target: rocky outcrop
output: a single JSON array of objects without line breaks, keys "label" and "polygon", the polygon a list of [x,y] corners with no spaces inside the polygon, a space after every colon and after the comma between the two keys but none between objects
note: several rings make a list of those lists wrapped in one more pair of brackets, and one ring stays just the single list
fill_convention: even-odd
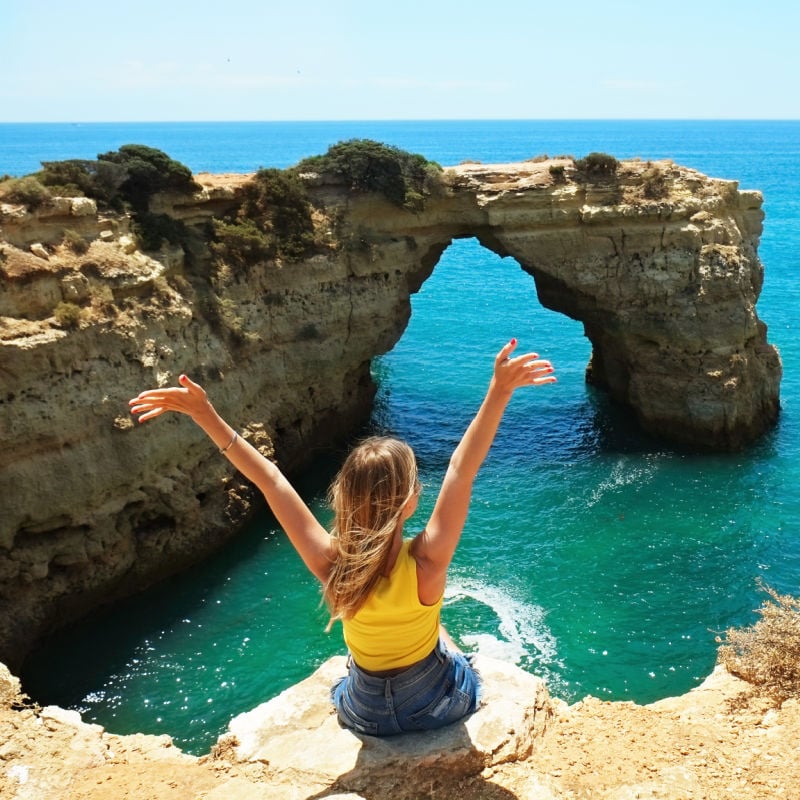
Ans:
[{"label": "rocky outcrop", "polygon": [[[105,601],[133,592],[205,556],[235,532],[254,507],[251,492],[187,419],[163,418],[135,431],[126,402],[142,388],[173,383],[182,371],[203,382],[221,411],[253,442],[291,472],[352,435],[369,414],[374,391],[369,362],[398,342],[410,316],[410,301],[453,238],[475,237],[499,255],[512,255],[531,274],[543,305],[582,321],[594,349],[587,376],[633,410],[646,430],[674,441],[718,449],[738,448],[770,428],[778,414],[780,360],[755,312],[764,272],[756,254],[763,216],[760,195],[669,163],[624,162],[613,180],[593,181],[577,173],[571,160],[491,166],[467,164],[446,171],[443,189],[414,214],[373,195],[355,195],[323,176],[306,176],[316,207],[318,254],[301,263],[263,262],[239,271],[213,262],[202,237],[153,253],[138,252],[128,217],[100,214],[89,203],[61,198],[36,213],[5,205],[0,210],[0,440],[4,455],[0,472],[0,656],[15,667],[37,636]],[[247,176],[198,176],[204,191],[194,198],[161,197],[159,208],[196,231],[234,203],[232,188]],[[658,172],[657,192],[648,182]]]},{"label": "rocky outcrop", "polygon": [[587,698],[571,706],[551,699],[541,681],[513,666],[481,657],[478,664],[484,679],[486,701],[473,716],[440,731],[380,739],[358,736],[337,726],[328,698],[329,682],[343,671],[344,659],[335,657],[304,681],[256,709],[236,717],[208,755],[196,757],[180,752],[167,736],[119,736],[81,721],[79,714],[54,707],[40,709],[23,703],[16,681],[0,663],[0,796],[9,800],[106,800],[111,797],[145,800],[307,800],[322,798],[357,800],[438,798],[442,800],[572,800],[586,797],[614,800],[641,797],[759,800],[793,796],[800,781],[796,744],[800,729],[800,703],[789,699],[778,709],[752,695],[745,684],[718,667],[704,683],[687,694],[645,706]]},{"label": "rocky outcrop", "polygon": [[542,680],[510,664],[483,657],[476,657],[476,666],[482,676],[483,694],[480,709],[461,722],[436,731],[385,738],[360,736],[340,727],[328,698],[331,684],[347,672],[345,657],[331,658],[309,678],[266,703],[231,720],[228,734],[219,738],[218,746],[234,762],[255,762],[271,764],[274,784],[302,785],[317,791],[354,792],[368,796],[413,800],[438,793],[465,778],[476,778],[503,763],[524,761],[531,755],[554,715],[558,703],[552,700]]}]

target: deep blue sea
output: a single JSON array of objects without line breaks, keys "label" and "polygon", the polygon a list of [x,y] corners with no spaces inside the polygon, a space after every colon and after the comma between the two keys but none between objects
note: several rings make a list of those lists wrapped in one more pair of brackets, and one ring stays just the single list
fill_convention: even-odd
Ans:
[{"label": "deep blue sea", "polygon": [[[685,692],[708,676],[716,660],[715,636],[729,626],[750,623],[763,599],[757,578],[783,592],[800,595],[800,356],[797,324],[800,237],[800,122],[606,121],[428,121],[424,122],[0,124],[0,174],[22,175],[37,170],[40,161],[93,157],[130,142],[160,148],[195,171],[246,172],[267,166],[286,167],[345,138],[371,138],[422,154],[446,166],[468,159],[488,163],[600,151],[619,157],[666,158],[764,193],[765,224],[760,253],[767,274],[758,310],[783,358],[782,411],[776,429],[742,454],[693,456],[639,434],[626,416],[583,382],[590,349],[580,324],[540,307],[532,279],[510,258],[502,259],[470,240],[454,242],[414,299],[411,322],[394,350],[373,362],[380,389],[373,424],[407,438],[420,456],[424,500],[408,531],[423,524],[452,449],[481,400],[496,350],[511,337],[555,363],[558,384],[516,393],[476,487],[470,518],[452,568],[443,616],[445,624],[464,647],[509,660],[548,679],[552,693],[572,702],[586,695],[645,702]],[[59,636],[33,658],[23,673],[24,687],[37,701],[74,708],[114,732],[168,733],[188,752],[205,753],[233,716],[270,698],[343,649],[339,628],[327,635],[317,587],[266,512],[232,546],[195,571]],[[301,490],[325,520],[322,498],[334,464],[320,463],[303,478]]]}]

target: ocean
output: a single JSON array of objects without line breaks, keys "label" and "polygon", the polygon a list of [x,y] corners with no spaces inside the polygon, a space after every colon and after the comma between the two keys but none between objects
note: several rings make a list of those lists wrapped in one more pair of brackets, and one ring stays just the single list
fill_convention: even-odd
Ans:
[{"label": "ocean", "polygon": [[[250,172],[262,167],[286,167],[343,139],[371,138],[421,154],[446,166],[469,160],[487,163],[599,151],[621,158],[668,159],[764,193],[765,225],[759,252],[767,274],[757,310],[784,361],[780,418],[776,428],[744,452],[721,455],[690,454],[641,434],[626,414],[583,381],[590,348],[579,323],[541,307],[532,281],[512,258],[500,258],[472,240],[454,241],[412,302],[411,322],[395,348],[372,364],[379,390],[372,425],[407,439],[419,455],[423,487],[421,506],[406,528],[410,534],[424,524],[452,449],[481,401],[496,350],[512,336],[555,364],[558,384],[517,392],[477,483],[471,513],[451,570],[442,621],[464,648],[508,660],[547,679],[552,693],[572,703],[586,695],[645,703],[686,692],[706,678],[716,664],[716,637],[728,627],[750,624],[763,598],[757,579],[781,592],[800,595],[800,418],[800,340],[794,323],[800,284],[795,278],[800,242],[800,121],[527,121],[367,122],[30,124],[0,124],[0,174],[21,175],[37,170],[41,161],[94,157],[129,142],[158,147],[196,172]],[[266,511],[231,546],[191,572],[55,636],[32,656],[23,672],[23,687],[37,702],[73,708],[115,733],[167,733],[187,752],[206,753],[234,715],[264,702],[344,650],[339,627],[327,634],[317,586]],[[325,461],[302,476],[300,489],[322,520],[328,520],[323,494],[336,464]]]}]

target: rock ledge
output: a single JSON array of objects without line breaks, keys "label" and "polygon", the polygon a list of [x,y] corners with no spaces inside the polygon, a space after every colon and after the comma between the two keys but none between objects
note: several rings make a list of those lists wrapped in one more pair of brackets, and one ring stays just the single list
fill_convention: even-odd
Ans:
[{"label": "rock ledge", "polygon": [[556,707],[541,679],[503,662],[479,656],[474,660],[483,680],[483,700],[478,710],[463,721],[437,731],[383,738],[360,736],[341,727],[327,698],[330,685],[347,670],[344,657],[331,658],[309,678],[255,709],[232,719],[227,736],[220,739],[220,745],[237,760],[266,762],[279,775],[287,775],[290,781],[368,795],[398,798],[418,798],[438,787],[456,784],[460,779],[480,776],[485,769],[526,759],[535,749],[535,741],[544,735]]}]

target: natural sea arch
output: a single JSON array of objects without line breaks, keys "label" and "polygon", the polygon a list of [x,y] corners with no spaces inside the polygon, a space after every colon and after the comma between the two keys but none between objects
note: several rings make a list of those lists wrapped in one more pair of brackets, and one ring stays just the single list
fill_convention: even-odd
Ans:
[{"label": "natural sea arch", "polygon": [[780,357],[766,339],[766,328],[755,311],[764,276],[757,252],[763,217],[760,193],[740,191],[734,182],[714,180],[673,165],[669,193],[657,202],[627,197],[619,186],[555,185],[539,164],[465,165],[456,168],[450,195],[433,200],[417,215],[380,208],[374,201],[350,204],[347,218],[372,263],[402,264],[409,291],[416,291],[453,239],[473,237],[501,257],[512,256],[533,279],[540,305],[579,321],[592,348],[585,378],[631,411],[643,430],[665,441],[707,450],[736,450],[754,441],[774,424],[779,411]]},{"label": "natural sea arch", "polygon": [[[558,391],[568,390],[572,398],[585,402],[586,392],[584,373],[592,349],[579,323],[540,305],[533,278],[511,257],[502,258],[472,237],[454,238],[444,250],[429,276],[411,298],[411,316],[393,350],[373,360],[373,372],[379,388],[373,415],[375,425],[402,429],[404,409],[416,418],[452,402],[465,417],[454,423],[453,435],[460,436],[459,424],[465,424],[477,408],[487,387],[495,354],[512,337],[519,339],[516,354],[532,351],[553,361],[560,381]],[[543,392],[535,400],[549,404],[548,392]],[[424,405],[426,412],[421,414],[412,406],[416,403]],[[391,400],[391,412],[384,407]],[[517,399],[529,393],[520,391]]]}]

